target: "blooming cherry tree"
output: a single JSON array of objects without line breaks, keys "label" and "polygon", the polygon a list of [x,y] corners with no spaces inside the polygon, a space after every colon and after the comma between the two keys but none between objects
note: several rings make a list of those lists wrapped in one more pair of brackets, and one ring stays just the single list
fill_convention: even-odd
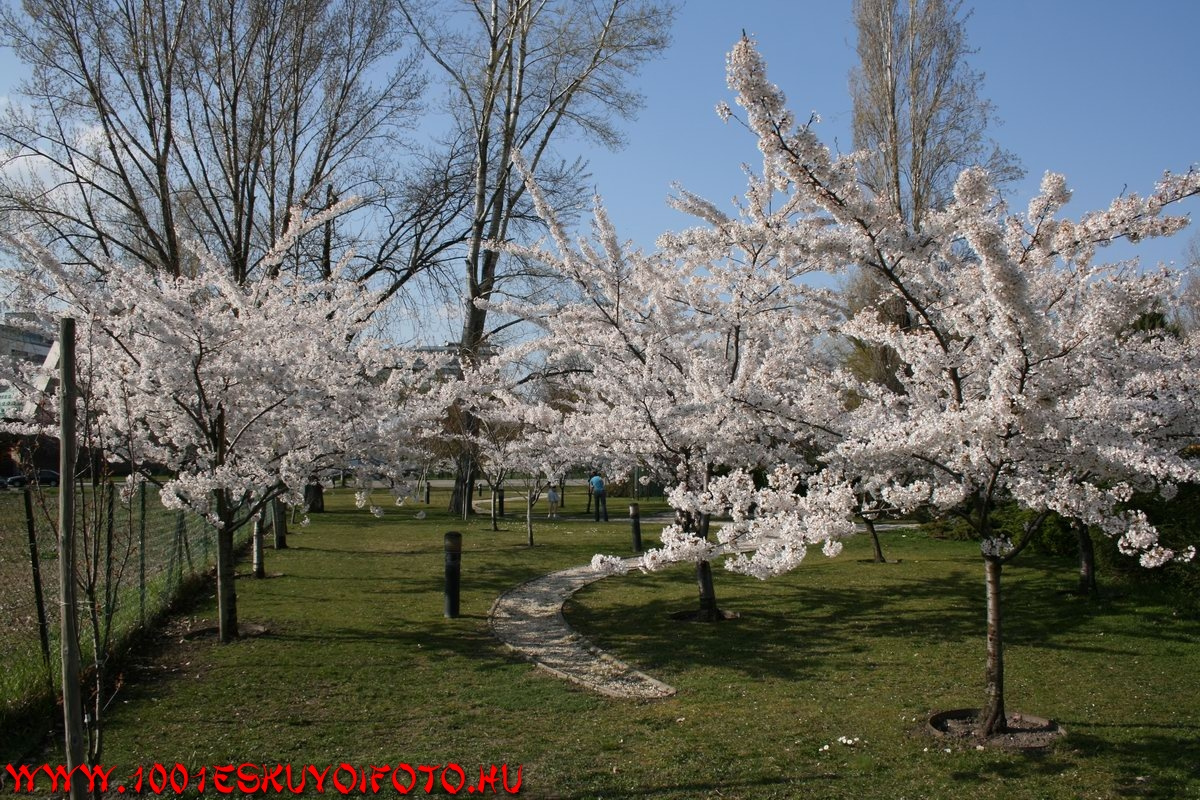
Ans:
[{"label": "blooming cherry tree", "polygon": [[[751,41],[743,39],[729,55],[729,81],[764,157],[764,178],[780,203],[812,209],[789,225],[752,224],[763,238],[790,241],[794,258],[836,273],[853,264],[874,274],[887,291],[881,302],[902,303],[912,324],[896,326],[870,306],[835,325],[828,333],[892,350],[900,356],[894,386],[858,381],[847,371],[830,373],[821,394],[838,401],[845,413],[820,417],[833,436],[809,485],[833,494],[829,508],[836,507],[837,483],[854,486],[899,513],[926,508],[967,518],[982,542],[988,601],[987,687],[980,732],[991,735],[1005,726],[1000,594],[1001,571],[1051,512],[1101,528],[1149,567],[1192,555],[1163,548],[1144,516],[1123,507],[1133,487],[1171,492],[1176,482],[1197,480],[1196,469],[1178,451],[1196,435],[1196,343],[1136,331],[1139,318],[1169,305],[1174,276],[1096,260],[1098,249],[1118,239],[1136,240],[1178,232],[1187,220],[1164,213],[1171,204],[1200,192],[1200,174],[1165,175],[1149,197],[1125,196],[1106,209],[1071,220],[1061,213],[1071,195],[1062,176],[1048,174],[1024,213],[1009,212],[983,170],[968,170],[958,178],[953,201],[914,232],[862,189],[857,179],[858,154],[834,158],[807,125],[797,125],[778,89],[766,81],[766,67]],[[993,511],[1003,501],[1014,501],[1035,513],[1023,537],[1012,543],[996,532]],[[783,544],[731,562],[731,567],[765,575],[791,566]],[[804,540],[794,523],[815,510],[789,510],[774,525],[783,541]],[[765,492],[743,487],[740,507],[756,502],[771,507]],[[801,410],[813,401],[811,390],[780,399]],[[737,494],[720,500],[738,508]]]},{"label": "blooming cherry tree", "polygon": [[[235,283],[207,250],[196,248],[194,273],[178,278],[116,263],[101,277],[60,262],[28,242],[20,243],[31,267],[26,273],[25,289],[32,297],[41,291],[43,312],[72,314],[79,319],[81,372],[96,425],[110,432],[111,455],[139,468],[162,464],[171,476],[160,487],[164,505],[202,513],[217,530],[217,574],[221,641],[237,637],[233,542],[235,532],[277,496],[298,504],[308,476],[316,469],[358,455],[369,458],[379,432],[419,398],[422,379],[407,357],[361,335],[375,297],[358,284],[344,280],[298,281],[284,269],[251,285]],[[323,221],[323,216],[295,224],[268,260],[283,261],[301,235]]]},{"label": "blooming cherry tree", "polygon": [[[1200,173],[1165,174],[1149,196],[1126,195],[1104,210],[1069,219],[1062,212],[1071,195],[1063,178],[1050,173],[1024,213],[1009,210],[982,169],[961,174],[951,203],[914,230],[861,187],[859,153],[835,157],[789,110],[753,43],[743,38],[729,55],[728,76],[744,121],[724,106],[721,116],[742,121],[756,138],[764,160],[735,217],[683,192],[676,202],[708,223],[702,228],[661,237],[654,255],[626,251],[599,211],[595,246],[574,246],[551,224],[557,253],[525,252],[552,264],[580,287],[583,303],[544,310],[551,351],[589,359],[595,366],[577,388],[596,406],[595,442],[657,459],[681,484],[670,499],[684,518],[731,513],[717,541],[671,529],[662,548],[642,560],[647,569],[681,558],[705,564],[715,553],[737,551],[725,566],[763,578],[793,569],[814,543],[833,553],[856,511],[904,513],[924,509],[965,518],[979,537],[988,599],[986,697],[979,730],[990,735],[1006,726],[1000,592],[1002,571],[1051,512],[1098,527],[1150,567],[1194,555],[1164,548],[1146,517],[1124,506],[1134,489],[1171,493],[1176,483],[1198,479],[1196,468],[1178,452],[1199,433],[1197,342],[1139,331],[1138,320],[1170,305],[1175,276],[1096,258],[1107,244],[1175,233],[1187,220],[1166,213],[1171,205],[1200,192]],[[870,305],[850,315],[830,314],[828,299],[803,281],[811,273],[842,274],[855,265],[885,287],[878,305],[903,306],[908,325]],[[897,355],[895,380],[867,382],[822,357],[828,343],[845,339],[889,350]],[[995,509],[1012,501],[1033,512],[1024,534],[1011,542],[996,529]],[[757,467],[778,461],[764,488],[742,471],[714,479],[714,466]]]},{"label": "blooming cherry tree", "polygon": [[[831,291],[815,288],[800,280],[811,269],[789,256],[790,245],[780,240],[768,241],[748,222],[740,223],[694,196],[683,193],[677,203],[712,226],[662,237],[659,251],[647,255],[620,242],[602,206],[597,201],[592,239],[573,242],[559,225],[535,185],[530,191],[550,228],[553,248],[507,246],[524,258],[547,264],[570,280],[581,299],[569,304],[504,304],[504,311],[537,320],[548,333],[540,343],[547,355],[546,370],[560,374],[572,401],[562,429],[619,472],[643,464],[651,478],[680,485],[682,493],[705,491],[716,470],[729,464],[750,469],[784,461],[803,471],[806,456],[825,435],[819,423],[796,424],[781,415],[776,398],[790,393],[794,402],[785,410],[794,416],[798,396],[783,387],[803,385],[807,373],[829,373],[829,360],[811,342],[832,323],[837,305]],[[734,545],[721,533],[714,542],[708,530],[709,508],[676,501],[677,523],[663,531],[663,547],[647,554],[642,563],[649,568],[685,560],[696,562],[701,619],[720,618],[709,560]],[[799,210],[790,204],[763,216],[763,224],[784,223]],[[767,185],[751,185],[746,206],[760,212]],[[836,408],[816,403],[811,420]],[[778,334],[787,319],[793,339]],[[741,531],[738,546],[745,546],[752,532]],[[598,565],[617,565],[618,560],[601,558]]]},{"label": "blooming cherry tree", "polygon": [[566,415],[564,411],[545,402],[531,400],[520,405],[520,416],[523,435],[518,450],[514,454],[516,465],[515,473],[523,488],[526,501],[526,529],[528,546],[534,546],[533,507],[547,486],[561,486],[569,469],[588,460],[591,454],[580,449],[580,439],[565,427]]}]

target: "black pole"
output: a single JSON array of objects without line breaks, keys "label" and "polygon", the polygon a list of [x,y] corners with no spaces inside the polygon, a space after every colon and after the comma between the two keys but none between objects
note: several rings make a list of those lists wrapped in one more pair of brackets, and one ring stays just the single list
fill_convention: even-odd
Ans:
[{"label": "black pole", "polygon": [[445,604],[444,617],[449,618],[458,618],[460,609],[460,587],[462,544],[462,534],[458,532],[447,532],[444,538],[445,568]]},{"label": "black pole", "polygon": [[629,503],[629,513],[631,521],[632,541],[632,548],[635,553],[639,553],[643,551],[640,522],[640,510],[639,503]]},{"label": "black pole", "polygon": [[51,663],[50,645],[44,595],[41,580],[39,557],[31,493],[31,488],[27,485],[23,490],[32,576],[35,601],[42,652],[46,675],[51,691],[53,691],[53,675]]},{"label": "black pole", "polygon": [[142,480],[139,484],[139,521],[138,525],[139,537],[139,623],[143,628],[146,624],[146,612],[145,608],[146,594],[146,487],[146,481]]}]

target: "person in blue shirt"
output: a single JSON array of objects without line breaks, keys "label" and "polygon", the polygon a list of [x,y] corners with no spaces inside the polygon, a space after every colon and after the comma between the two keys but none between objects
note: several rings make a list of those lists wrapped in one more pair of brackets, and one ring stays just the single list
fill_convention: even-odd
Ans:
[{"label": "person in blue shirt", "polygon": [[589,480],[590,489],[594,499],[595,517],[596,522],[600,521],[602,508],[604,521],[608,522],[608,517],[606,499],[606,489],[604,481],[598,472],[593,472]]}]

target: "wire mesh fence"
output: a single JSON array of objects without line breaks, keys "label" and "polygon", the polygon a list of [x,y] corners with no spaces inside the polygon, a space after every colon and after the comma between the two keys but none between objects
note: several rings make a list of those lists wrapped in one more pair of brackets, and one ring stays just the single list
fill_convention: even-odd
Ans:
[{"label": "wire mesh fence", "polygon": [[[169,607],[192,577],[206,573],[216,560],[216,529],[199,515],[163,508],[156,489],[144,485],[125,499],[107,483],[75,489],[76,524],[75,565],[81,647],[85,663],[99,648],[118,644]],[[0,711],[12,711],[53,694],[59,685],[60,571],[57,534],[58,490],[34,490],[0,491],[0,665]],[[241,533],[240,545],[249,536],[249,527]]]}]

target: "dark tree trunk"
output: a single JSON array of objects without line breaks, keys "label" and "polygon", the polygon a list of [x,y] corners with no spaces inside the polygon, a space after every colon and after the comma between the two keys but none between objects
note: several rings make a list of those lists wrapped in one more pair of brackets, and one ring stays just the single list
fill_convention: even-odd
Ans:
[{"label": "dark tree trunk", "polygon": [[882,550],[879,537],[873,521],[870,517],[864,516],[863,520],[872,541],[875,563],[886,563],[886,559]]},{"label": "dark tree trunk", "polygon": [[980,734],[987,737],[1006,730],[1006,718],[1004,694],[1004,673],[1001,598],[1001,583],[1002,561],[995,557],[985,557],[987,632],[985,684],[986,703],[980,721]]},{"label": "dark tree trunk", "polygon": [[[718,607],[711,563],[707,560],[697,562],[695,573],[699,597],[699,609],[695,614],[679,615],[699,621],[711,622],[723,619],[725,615]],[[686,531],[702,539],[708,539],[709,515],[696,516],[677,512],[677,519]]]},{"label": "dark tree trunk", "polygon": [[237,617],[233,541],[233,531],[223,524],[217,531],[217,582],[219,625],[219,638],[222,643],[231,642],[238,637],[238,621]]},{"label": "dark tree trunk", "polygon": [[314,477],[304,488],[304,503],[306,513],[324,513],[323,484]]},{"label": "dark tree trunk", "polygon": [[705,560],[697,563],[696,568],[696,577],[699,594],[699,620],[709,622],[716,621],[722,618],[721,612],[718,608],[711,565],[709,561]]},{"label": "dark tree trunk", "polygon": [[469,453],[459,454],[456,460],[456,468],[455,481],[450,500],[449,512],[465,519],[473,512],[472,503],[472,497],[476,479],[474,467],[474,460]]},{"label": "dark tree trunk", "polygon": [[1087,526],[1079,523],[1073,525],[1077,536],[1080,562],[1079,569],[1079,582],[1078,593],[1093,599],[1098,593],[1098,587],[1096,575],[1094,546]]},{"label": "dark tree trunk", "polygon": [[274,540],[274,548],[277,550],[287,548],[287,517],[283,502],[277,498],[271,502],[272,525]]}]

